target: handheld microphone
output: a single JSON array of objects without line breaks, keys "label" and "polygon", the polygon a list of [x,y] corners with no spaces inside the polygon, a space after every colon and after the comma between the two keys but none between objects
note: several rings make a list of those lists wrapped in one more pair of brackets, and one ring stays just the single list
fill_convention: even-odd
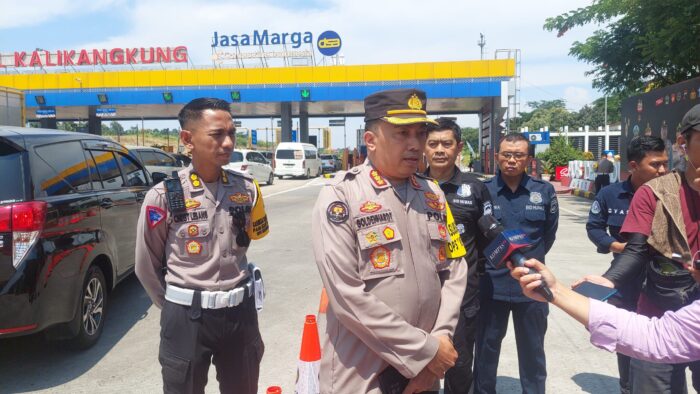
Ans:
[{"label": "handheld microphone", "polygon": [[[503,226],[491,215],[484,215],[478,221],[478,226],[480,230],[489,243],[484,252],[485,256],[489,262],[498,268],[502,267],[506,260],[510,260],[514,267],[528,267],[530,275],[539,273],[532,268],[525,266],[525,261],[529,260],[518,250],[531,244],[525,233],[519,230],[505,230]],[[535,290],[548,301],[553,301],[553,295],[551,291],[543,280],[541,285]]]}]

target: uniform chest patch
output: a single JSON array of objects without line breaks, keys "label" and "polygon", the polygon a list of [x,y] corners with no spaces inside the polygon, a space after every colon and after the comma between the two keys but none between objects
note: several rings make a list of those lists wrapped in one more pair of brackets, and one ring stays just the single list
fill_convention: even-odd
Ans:
[{"label": "uniform chest patch", "polygon": [[456,193],[458,196],[463,197],[470,197],[472,194],[471,185],[467,184],[462,184],[458,189]]},{"label": "uniform chest patch", "polygon": [[197,208],[201,206],[201,203],[194,199],[188,198],[186,199],[185,200],[185,205],[186,209],[193,209]]},{"label": "uniform chest patch", "polygon": [[356,219],[356,226],[358,230],[373,226],[378,224],[385,223],[393,222],[393,215],[391,211],[387,211],[385,212],[381,212],[366,216],[360,217]]},{"label": "uniform chest patch", "polygon": [[383,230],[383,234],[386,240],[390,240],[394,239],[395,235],[395,233],[394,229],[389,226],[388,226]]},{"label": "uniform chest patch", "polygon": [[199,228],[197,225],[193,224],[191,225],[189,225],[187,229],[189,236],[194,237],[198,236],[199,234]]},{"label": "uniform chest patch", "polygon": [[189,222],[196,221],[202,221],[208,219],[208,214],[206,210],[197,210],[195,211],[182,213],[180,214],[174,215],[173,219],[175,223]]},{"label": "uniform chest patch", "polygon": [[537,192],[531,192],[529,201],[533,204],[541,204],[543,201],[541,193]]},{"label": "uniform chest patch", "polygon": [[375,269],[385,269],[389,267],[391,260],[391,256],[390,251],[386,248],[382,246],[378,246],[370,252],[370,260],[372,264]]},{"label": "uniform chest patch", "polygon": [[434,210],[440,212],[444,211],[445,207],[444,203],[443,203],[439,201],[433,201],[429,200],[425,202],[428,206],[429,207]]},{"label": "uniform chest patch", "polygon": [[382,207],[381,205],[375,202],[371,201],[366,201],[368,202],[363,203],[360,208],[360,211],[364,213],[373,213],[379,211]]},{"label": "uniform chest patch", "polygon": [[327,211],[327,217],[329,221],[336,224],[340,224],[345,222],[349,218],[348,208],[346,204],[340,201],[335,201],[328,206]]},{"label": "uniform chest patch", "polygon": [[601,209],[600,205],[598,201],[594,201],[592,205],[591,206],[590,212],[595,215],[596,215],[600,214],[601,210]]},{"label": "uniform chest patch", "polygon": [[202,250],[202,244],[198,242],[193,240],[186,243],[186,249],[188,254],[193,255],[197,255],[201,254]]},{"label": "uniform chest patch", "polygon": [[239,192],[228,196],[230,197],[228,199],[232,202],[239,204],[243,204],[252,202],[250,196],[246,193]]},{"label": "uniform chest patch", "polygon": [[439,201],[439,197],[436,193],[430,192],[425,192],[424,195],[427,200],[432,201]]},{"label": "uniform chest patch", "polygon": [[150,228],[155,228],[166,216],[165,211],[159,207],[155,206],[147,206],[146,213],[147,211],[147,216],[148,224]]}]

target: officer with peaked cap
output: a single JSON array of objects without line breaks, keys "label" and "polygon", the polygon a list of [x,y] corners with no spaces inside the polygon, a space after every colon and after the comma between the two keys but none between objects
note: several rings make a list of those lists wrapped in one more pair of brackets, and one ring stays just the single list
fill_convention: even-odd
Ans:
[{"label": "officer with peaked cap", "polygon": [[425,93],[415,88],[377,92],[365,98],[365,132],[363,136],[368,151],[368,160],[346,172],[341,172],[321,191],[313,211],[312,230],[314,254],[329,300],[327,323],[320,374],[321,393],[378,393],[389,384],[407,384],[406,391],[411,393],[439,389],[439,380],[454,363],[457,356],[451,338],[457,323],[461,300],[466,286],[467,266],[463,258],[465,251],[443,194],[434,182],[416,173],[424,149],[428,125],[436,123],[427,117]]}]

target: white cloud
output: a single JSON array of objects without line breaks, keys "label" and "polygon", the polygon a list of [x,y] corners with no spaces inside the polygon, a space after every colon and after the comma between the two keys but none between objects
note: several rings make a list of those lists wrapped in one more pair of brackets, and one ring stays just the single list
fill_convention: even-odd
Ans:
[{"label": "white cloud", "polygon": [[588,104],[592,101],[591,96],[589,89],[585,89],[580,87],[570,86],[565,89],[564,94],[564,98],[566,102],[567,108],[571,109],[578,110],[582,107]]},{"label": "white cloud", "polygon": [[44,22],[67,15],[85,14],[106,8],[120,2],[119,0],[54,0],[50,1],[42,0],[24,0],[20,1],[12,0],[0,0],[0,29],[6,29],[39,25]]}]

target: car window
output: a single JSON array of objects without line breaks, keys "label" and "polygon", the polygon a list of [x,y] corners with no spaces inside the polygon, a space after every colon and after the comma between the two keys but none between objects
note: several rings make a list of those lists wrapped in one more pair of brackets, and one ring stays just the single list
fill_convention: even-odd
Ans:
[{"label": "car window", "polygon": [[154,152],[154,153],[158,160],[160,166],[169,166],[174,167],[177,165],[176,164],[175,160],[171,157],[163,153],[159,152]]},{"label": "car window", "polygon": [[115,152],[116,156],[118,159],[121,166],[122,171],[126,178],[126,186],[145,186],[147,185],[145,173],[141,167],[134,162],[131,158],[124,154],[119,152]]},{"label": "car window", "polygon": [[110,190],[124,187],[124,183],[121,172],[113,153],[109,151],[104,151],[90,150],[91,153],[97,165],[97,169],[104,188]]},{"label": "car window", "polygon": [[257,162],[259,161],[256,154],[253,152],[248,152],[246,155],[246,160],[250,162]]},{"label": "car window", "polygon": [[81,191],[92,190],[90,174],[81,143],[77,141],[71,141],[45,145],[36,147],[34,150],[38,159],[32,163],[32,174],[37,196],[52,196],[69,194]]},{"label": "car window", "polygon": [[296,150],[280,149],[276,151],[276,159],[293,159],[300,160],[304,158],[303,155],[303,151],[301,150]]},{"label": "car window", "polygon": [[157,153],[149,150],[139,150],[138,152],[141,158],[143,165],[150,166],[159,166],[160,162],[159,157],[155,154]]},{"label": "car window", "polygon": [[306,159],[317,159],[317,151],[316,151],[309,149],[305,149],[305,153]]},{"label": "car window", "polygon": [[242,162],[243,160],[243,156],[241,152],[235,151],[231,154],[230,158],[230,162]]},{"label": "car window", "polygon": [[256,157],[257,162],[264,164],[267,164],[267,160],[265,158],[262,154],[256,152],[255,155],[255,159]]},{"label": "car window", "polygon": [[23,174],[23,162],[22,153],[10,144],[4,142],[0,142],[0,167],[2,170],[2,186],[0,189],[0,204],[10,202],[21,201],[25,199],[25,182]]},{"label": "car window", "polygon": [[87,165],[90,172],[91,182],[93,189],[98,190],[102,189],[103,187],[97,168],[94,157],[89,151],[85,152],[86,157]]}]

